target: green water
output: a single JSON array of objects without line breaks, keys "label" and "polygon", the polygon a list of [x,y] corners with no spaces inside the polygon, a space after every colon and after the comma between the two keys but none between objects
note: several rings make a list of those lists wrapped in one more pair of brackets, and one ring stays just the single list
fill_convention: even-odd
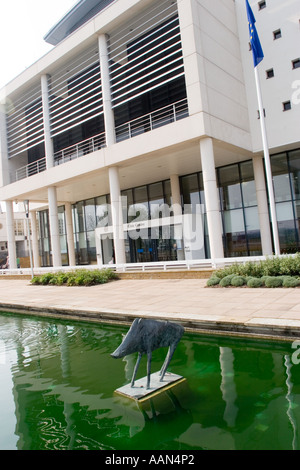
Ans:
[{"label": "green water", "polygon": [[[128,327],[31,318],[0,314],[0,449],[42,450],[47,449],[133,450],[262,449],[299,449],[300,401],[300,371],[296,351],[289,342],[269,342],[188,334],[184,335],[173,358],[169,370],[186,378],[186,383],[179,385],[171,391],[165,392],[142,404],[114,395],[114,390],[130,381],[136,357],[132,356],[117,361],[109,356],[120,343]],[[153,355],[152,371],[160,370],[166,350],[158,350]],[[146,363],[143,359],[138,376],[145,376]]]}]

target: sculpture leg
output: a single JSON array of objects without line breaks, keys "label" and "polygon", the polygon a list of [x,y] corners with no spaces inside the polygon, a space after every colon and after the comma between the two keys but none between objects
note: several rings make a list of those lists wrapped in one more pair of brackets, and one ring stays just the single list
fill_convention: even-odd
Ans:
[{"label": "sculpture leg", "polygon": [[173,355],[176,348],[176,344],[174,344],[170,346],[166,359],[161,370],[161,376],[160,381],[163,381],[164,376],[171,360]]},{"label": "sculpture leg", "polygon": [[145,388],[149,389],[150,387],[150,382],[151,368],[152,352],[148,352],[147,355],[147,387]]},{"label": "sculpture leg", "polygon": [[131,387],[135,386],[134,385],[135,380],[137,372],[142,356],[142,354],[140,353],[138,353],[138,357],[136,362],[133,374],[131,382]]},{"label": "sculpture leg", "polygon": [[163,364],[159,373],[159,375],[162,375],[162,373],[169,361],[170,351],[170,346],[169,348]]}]

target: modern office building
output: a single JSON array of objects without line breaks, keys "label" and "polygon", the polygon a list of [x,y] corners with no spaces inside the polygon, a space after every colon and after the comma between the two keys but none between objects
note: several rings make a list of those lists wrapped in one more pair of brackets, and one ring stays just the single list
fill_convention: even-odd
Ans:
[{"label": "modern office building", "polygon": [[[262,139],[252,56],[250,48],[245,0],[81,0],[45,35],[45,40],[54,46],[52,50],[14,79],[1,92],[1,117],[0,200],[6,201],[8,245],[11,268],[16,266],[13,201],[29,200],[34,266],[51,266],[141,262],[220,258],[270,254],[274,252]],[[300,249],[300,10],[299,1],[265,0],[250,0],[265,57],[258,65],[271,163],[281,253],[293,253]]]}]

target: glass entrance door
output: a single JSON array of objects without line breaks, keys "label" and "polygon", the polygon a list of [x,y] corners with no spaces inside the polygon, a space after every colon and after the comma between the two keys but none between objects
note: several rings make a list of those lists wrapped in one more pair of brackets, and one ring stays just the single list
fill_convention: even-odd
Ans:
[{"label": "glass entrance door", "polygon": [[148,237],[147,239],[143,238],[134,239],[130,238],[130,231],[127,241],[127,256],[128,262],[135,263],[160,262],[161,261],[177,261],[177,252],[176,241],[173,239],[164,239],[161,235],[161,230],[159,238],[151,239],[151,232],[149,229]]}]

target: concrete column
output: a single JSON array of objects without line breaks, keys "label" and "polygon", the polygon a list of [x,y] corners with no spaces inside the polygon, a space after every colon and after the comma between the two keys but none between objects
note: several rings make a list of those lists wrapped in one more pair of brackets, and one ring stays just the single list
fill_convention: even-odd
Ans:
[{"label": "concrete column", "polygon": [[268,202],[264,170],[263,160],[262,156],[254,156],[253,159],[253,165],[257,199],[258,207],[259,219],[261,236],[262,252],[264,256],[272,255],[273,251],[272,240]]},{"label": "concrete column", "polygon": [[112,108],[112,104],[110,87],[109,64],[109,60],[107,44],[107,37],[105,34],[101,34],[98,38],[99,55],[100,65],[103,104],[104,118],[105,127],[106,143],[107,146],[113,145],[115,142],[115,132],[114,113]]},{"label": "concrete column", "polygon": [[[173,211],[175,218],[182,215],[181,194],[180,189],[179,179],[178,175],[171,175],[170,178],[171,189],[172,201]],[[174,237],[176,241],[177,247],[177,260],[184,260],[185,256],[184,254],[182,234],[183,225],[182,223],[174,226]]]},{"label": "concrete column", "polygon": [[8,248],[9,264],[9,268],[12,269],[17,269],[16,245],[15,240],[14,216],[13,207],[13,202],[11,201],[5,201],[6,203],[6,214],[7,234]]},{"label": "concrete column", "polygon": [[67,238],[68,249],[69,261],[69,265],[71,266],[75,266],[76,264],[75,250],[74,237],[73,225],[72,216],[72,207],[71,203],[67,202],[65,205],[66,228]]},{"label": "concrete column", "polygon": [[113,226],[114,248],[114,256],[116,264],[126,264],[125,248],[123,226],[123,215],[122,210],[121,197],[118,167],[109,167],[109,176],[110,192],[111,204],[112,222]]},{"label": "concrete column", "polygon": [[31,225],[32,231],[32,243],[33,259],[34,267],[40,267],[39,245],[38,240],[38,229],[37,224],[36,211],[31,211],[30,214]]},{"label": "concrete column", "polygon": [[46,163],[47,169],[53,167],[54,163],[54,157],[53,142],[51,137],[50,118],[49,98],[48,79],[48,75],[41,75],[41,90],[42,96],[43,118],[44,131],[45,145],[45,149]]},{"label": "concrete column", "polygon": [[52,256],[53,266],[56,267],[62,266],[61,253],[60,240],[58,219],[57,200],[56,187],[49,187],[48,190],[49,214],[50,234],[51,240]]},{"label": "concrete column", "polygon": [[171,175],[170,178],[171,189],[172,201],[174,216],[181,215],[182,215],[181,197],[179,179],[178,175]]},{"label": "concrete column", "polygon": [[214,155],[213,142],[211,138],[205,138],[200,141],[200,147],[204,189],[206,205],[208,230],[211,256],[212,259],[220,258],[224,258],[224,253],[222,237],[223,232],[222,227],[219,196],[217,185],[215,168]]}]

